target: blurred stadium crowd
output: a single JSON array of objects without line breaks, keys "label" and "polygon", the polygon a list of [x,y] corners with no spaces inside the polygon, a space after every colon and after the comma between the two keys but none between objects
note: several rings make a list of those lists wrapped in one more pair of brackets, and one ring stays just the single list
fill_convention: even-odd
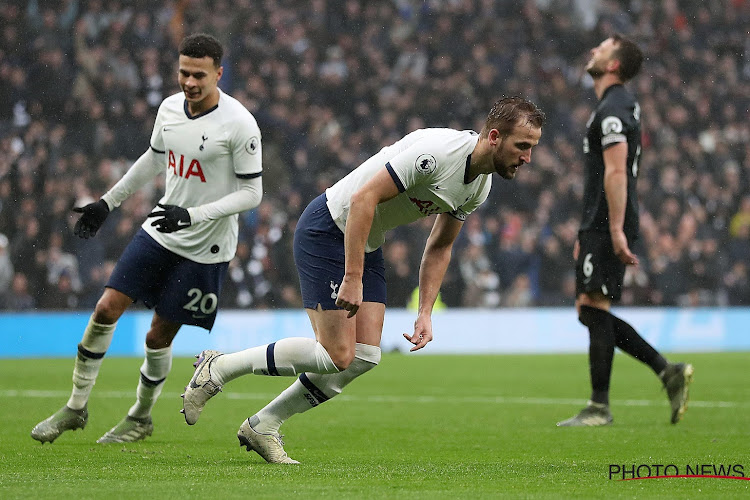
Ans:
[{"label": "blurred stadium crowd", "polygon": [[[642,266],[628,271],[623,304],[685,306],[750,305],[750,36],[750,3],[746,0],[425,0],[198,0],[153,2],[146,0],[3,0],[0,13],[0,308],[11,311],[92,308],[116,260],[163,191],[163,178],[123,203],[92,241],[73,237],[71,207],[93,201],[106,191],[148,147],[155,111],[163,98],[177,91],[177,46],[183,35],[202,30],[218,36],[227,48],[221,87],[246,105],[255,116],[263,133],[265,196],[260,207],[241,216],[240,245],[226,281],[223,308],[281,308],[301,306],[291,243],[295,222],[307,202],[376,151],[414,129],[430,126],[480,130],[488,109],[499,96],[521,94],[544,109],[549,119],[531,162],[511,183],[496,177],[490,199],[464,224],[443,289],[442,301],[449,307],[571,306],[575,297],[572,251],[578,225],[582,191],[582,135],[596,99],[583,68],[589,50],[616,30],[636,39],[648,55],[643,71],[630,85],[642,105],[644,151],[640,167],[642,237],[637,248]],[[422,245],[431,227],[431,219],[391,234],[385,248],[390,307],[406,307],[417,284]]]}]

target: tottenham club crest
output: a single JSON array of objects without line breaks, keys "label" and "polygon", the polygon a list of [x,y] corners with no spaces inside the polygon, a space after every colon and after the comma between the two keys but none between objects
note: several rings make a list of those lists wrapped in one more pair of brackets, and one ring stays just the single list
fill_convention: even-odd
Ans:
[{"label": "tottenham club crest", "polygon": [[260,142],[258,137],[254,136],[253,136],[246,142],[245,147],[246,151],[250,154],[256,154],[260,148]]},{"label": "tottenham club crest", "polygon": [[415,167],[417,171],[423,174],[431,174],[436,169],[437,163],[433,155],[427,154],[422,154],[417,158],[415,163]]}]

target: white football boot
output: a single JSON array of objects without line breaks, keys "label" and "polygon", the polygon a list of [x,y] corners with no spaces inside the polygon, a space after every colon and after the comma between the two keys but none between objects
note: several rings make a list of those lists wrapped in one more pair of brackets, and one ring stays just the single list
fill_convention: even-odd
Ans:
[{"label": "white football boot", "polygon": [[183,408],[180,412],[184,414],[186,422],[190,425],[194,425],[197,421],[207,401],[222,390],[221,386],[212,381],[210,369],[212,363],[217,357],[223,354],[213,350],[205,350],[195,357],[199,359],[193,364],[196,368],[193,376],[188,385],[185,389],[185,393],[181,395],[183,399]]},{"label": "white football boot", "polygon": [[286,464],[299,464],[299,462],[289,457],[283,447],[282,435],[275,433],[261,433],[255,430],[254,426],[258,424],[259,420],[257,416],[253,416],[243,422],[238,431],[238,438],[240,442],[240,447],[245,446],[248,452],[252,450],[257,453],[269,463]]}]

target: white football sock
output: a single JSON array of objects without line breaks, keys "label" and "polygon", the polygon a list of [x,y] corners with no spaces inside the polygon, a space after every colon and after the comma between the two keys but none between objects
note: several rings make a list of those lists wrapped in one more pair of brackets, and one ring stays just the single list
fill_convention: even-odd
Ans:
[{"label": "white football sock", "polygon": [[111,343],[116,324],[107,325],[94,322],[92,314],[81,341],[78,346],[78,350],[72,379],[74,385],[67,406],[72,409],[76,410],[83,409],[86,405],[95,382],[105,354]]},{"label": "white football sock", "polygon": [[335,373],[339,371],[322,345],[314,339],[294,337],[283,339],[271,344],[255,347],[238,352],[219,356],[211,363],[211,377],[218,385],[223,385],[232,380],[246,374],[252,373],[260,375],[283,376],[293,376],[308,371],[318,373]]},{"label": "white football sock", "polygon": [[172,363],[172,346],[159,349],[151,349],[145,346],[145,358],[140,370],[140,378],[137,390],[137,401],[129,410],[127,415],[137,418],[145,418],[150,416],[151,411],[162,390],[166,378],[171,369]]},{"label": "white football sock", "polygon": [[377,366],[381,358],[381,349],[377,346],[357,343],[355,349],[355,357],[351,364],[343,371],[333,374],[304,373],[289,387],[256,414],[260,421],[254,428],[259,432],[277,432],[282,423],[292,416],[306,411],[334,397],[342,392],[343,388],[356,378]]}]

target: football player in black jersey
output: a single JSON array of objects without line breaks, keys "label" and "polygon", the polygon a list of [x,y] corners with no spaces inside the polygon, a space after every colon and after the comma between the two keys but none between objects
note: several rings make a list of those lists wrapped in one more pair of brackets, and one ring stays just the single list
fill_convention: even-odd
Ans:
[{"label": "football player in black jersey", "polygon": [[611,303],[620,299],[626,266],[640,263],[631,248],[639,233],[639,224],[636,185],[641,146],[640,108],[634,97],[623,85],[640,71],[643,54],[634,42],[617,33],[592,50],[586,69],[593,79],[598,105],[588,122],[583,144],[585,159],[585,173],[583,217],[574,251],[576,262],[576,306],[580,322],[588,328],[590,337],[589,362],[592,391],[591,398],[586,407],[570,419],[560,422],[557,426],[603,426],[613,422],[609,407],[609,387],[615,346],[649,366],[660,378],[666,389],[671,405],[671,423],[677,423],[686,411],[689,385],[692,379],[693,366],[683,363],[670,363],[635,331],[631,325],[610,313]]}]

